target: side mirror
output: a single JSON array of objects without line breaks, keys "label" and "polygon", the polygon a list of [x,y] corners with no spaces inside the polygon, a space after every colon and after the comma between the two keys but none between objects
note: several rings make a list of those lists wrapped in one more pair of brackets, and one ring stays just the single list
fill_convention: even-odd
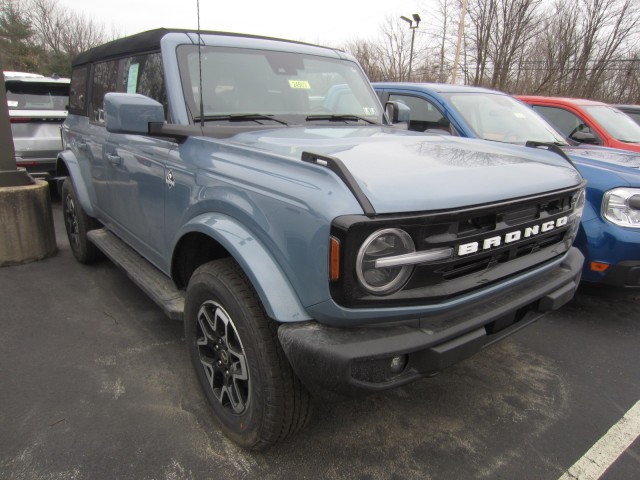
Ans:
[{"label": "side mirror", "polygon": [[580,143],[591,144],[599,144],[600,142],[594,134],[590,132],[579,131],[572,134],[570,138],[575,141]]},{"label": "side mirror", "polygon": [[106,93],[104,99],[104,116],[107,131],[113,133],[134,134],[149,135],[149,122],[164,123],[165,119],[164,110],[162,104],[148,97],[139,94],[117,93]]},{"label": "side mirror", "polygon": [[410,108],[406,105],[402,103],[398,102],[387,102],[385,105],[385,111],[388,118],[393,125],[404,123],[406,123],[407,129],[410,122],[411,116],[411,112]]}]

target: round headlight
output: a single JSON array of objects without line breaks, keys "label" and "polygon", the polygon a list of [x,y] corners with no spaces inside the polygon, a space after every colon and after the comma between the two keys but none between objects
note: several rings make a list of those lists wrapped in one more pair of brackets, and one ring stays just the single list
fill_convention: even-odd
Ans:
[{"label": "round headlight", "polygon": [[386,267],[376,267],[376,261],[390,257],[407,254],[415,252],[415,245],[409,234],[403,230],[390,228],[377,231],[368,237],[363,244],[358,253],[356,267],[357,276],[364,289],[370,293],[377,295],[388,295],[402,288],[413,272],[414,265],[405,265]]}]

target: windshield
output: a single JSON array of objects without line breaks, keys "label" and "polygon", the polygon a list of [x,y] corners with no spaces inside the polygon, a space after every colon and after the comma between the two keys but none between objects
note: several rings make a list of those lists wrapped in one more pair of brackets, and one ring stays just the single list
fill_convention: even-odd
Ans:
[{"label": "windshield", "polygon": [[286,117],[288,122],[303,122],[309,120],[334,120],[334,115],[354,117],[346,120],[357,121],[359,116],[369,122],[382,123],[382,109],[366,78],[357,64],[349,61],[317,56],[286,52],[220,47],[202,47],[201,57],[203,114],[200,113],[200,91],[198,50],[196,46],[185,45],[178,48],[180,71],[186,101],[192,117],[197,119],[203,116],[205,120],[224,120],[225,116],[233,116],[256,115]]},{"label": "windshield", "polygon": [[67,109],[69,94],[69,85],[59,83],[29,82],[6,80],[5,82],[8,108],[12,110],[58,110],[62,111]]},{"label": "windshield", "polygon": [[568,145],[564,137],[529,107],[507,95],[486,93],[449,93],[444,95],[463,118],[478,138],[509,143],[524,144],[528,141],[532,141]]},{"label": "windshield", "polygon": [[582,108],[586,111],[614,138],[620,141],[630,143],[640,143],[640,125],[636,124],[632,119],[622,112],[614,108],[603,105],[595,106],[583,106]]}]

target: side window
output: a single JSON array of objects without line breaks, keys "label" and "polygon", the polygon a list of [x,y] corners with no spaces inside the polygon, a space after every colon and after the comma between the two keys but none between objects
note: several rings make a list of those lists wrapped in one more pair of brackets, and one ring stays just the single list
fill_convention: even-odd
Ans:
[{"label": "side window", "polygon": [[388,101],[393,101],[405,104],[411,109],[411,117],[409,130],[422,132],[435,129],[444,130],[450,133],[450,121],[437,109],[433,103],[425,99],[414,96],[395,94],[391,94]]},{"label": "side window", "polygon": [[118,91],[128,93],[139,93],[160,102],[165,107],[165,115],[167,112],[167,100],[161,55],[160,53],[150,53],[152,54],[141,55],[133,57],[128,57],[120,60],[120,72],[118,84]]},{"label": "side window", "polygon": [[95,64],[93,70],[93,75],[90,110],[89,115],[90,121],[104,123],[104,94],[117,91],[116,87],[118,70],[118,61],[109,61]]},{"label": "side window", "polygon": [[561,108],[535,105],[532,108],[560,131],[567,137],[582,126],[588,131],[590,131],[589,127],[586,126],[579,117],[572,113]]},{"label": "side window", "polygon": [[74,114],[86,115],[87,80],[88,65],[85,65],[78,68],[74,69],[71,75],[69,103],[69,111]]}]

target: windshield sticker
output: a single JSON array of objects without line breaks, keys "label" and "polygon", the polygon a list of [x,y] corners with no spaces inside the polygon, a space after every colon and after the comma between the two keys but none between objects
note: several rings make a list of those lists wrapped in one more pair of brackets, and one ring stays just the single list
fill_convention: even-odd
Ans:
[{"label": "windshield sticker", "polygon": [[310,90],[311,88],[309,82],[305,80],[290,80],[288,81],[290,88],[295,89],[303,89]]},{"label": "windshield sticker", "polygon": [[376,109],[372,107],[363,107],[363,111],[366,116],[372,116],[376,115]]},{"label": "windshield sticker", "polygon": [[520,119],[524,119],[526,118],[524,114],[519,112],[515,112],[514,115],[516,118]]},{"label": "windshield sticker", "polygon": [[136,93],[137,89],[137,82],[138,78],[139,64],[135,63],[130,65],[128,75],[127,89],[127,93]]},{"label": "windshield sticker", "polygon": [[8,100],[7,102],[9,107],[17,107],[18,105],[18,101],[16,101]]}]

